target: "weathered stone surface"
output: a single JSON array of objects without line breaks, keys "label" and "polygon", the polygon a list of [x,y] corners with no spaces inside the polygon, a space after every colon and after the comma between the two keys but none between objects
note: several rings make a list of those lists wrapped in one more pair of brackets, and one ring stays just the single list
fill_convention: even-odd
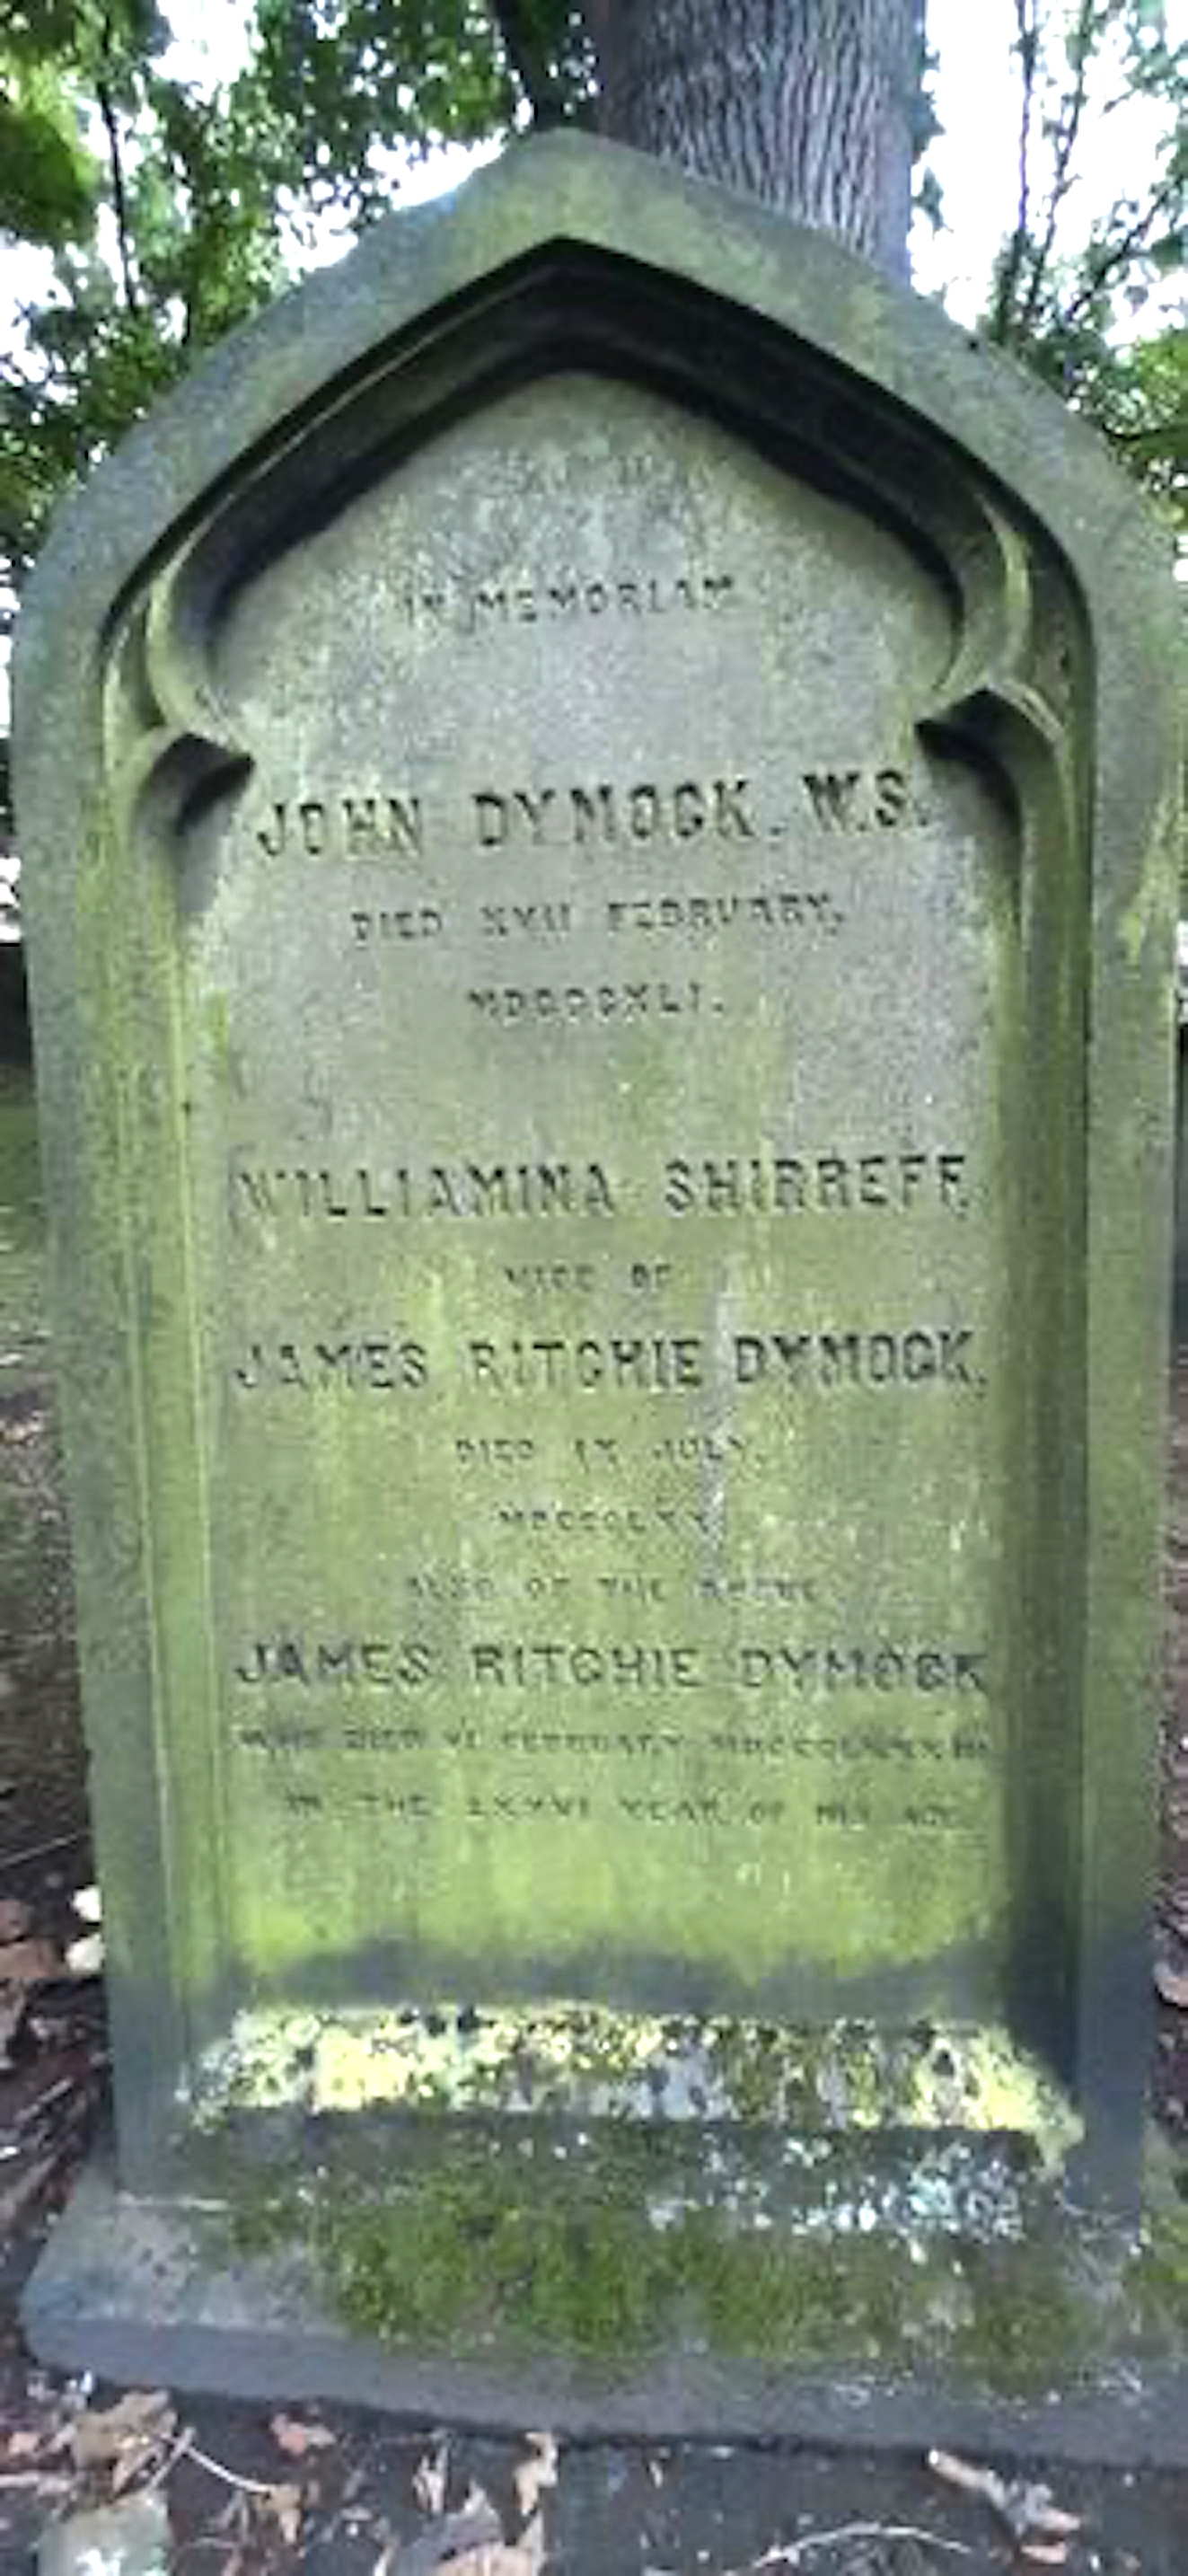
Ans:
[{"label": "weathered stone surface", "polygon": [[[97,480],[50,546],[22,637],[19,793],[71,1413],[84,1653],[112,1957],[123,2172],[142,2190],[263,2196],[269,2225],[326,2163],[356,2156],[395,2230],[437,2225],[442,2282],[464,2274],[466,2238],[624,2224],[610,2266],[639,2271],[630,2228],[691,2227],[731,2278],[696,2333],[744,2349],[755,2230],[1013,2224],[1018,2152],[1108,2207],[1134,2203],[1145,2035],[1145,1938],[1169,1156],[1173,596],[1140,509],[1068,416],[835,248],[605,148],[568,138],[513,154],[443,208],[399,219],[217,356]],[[362,2212],[340,2283],[403,2263]]]}]

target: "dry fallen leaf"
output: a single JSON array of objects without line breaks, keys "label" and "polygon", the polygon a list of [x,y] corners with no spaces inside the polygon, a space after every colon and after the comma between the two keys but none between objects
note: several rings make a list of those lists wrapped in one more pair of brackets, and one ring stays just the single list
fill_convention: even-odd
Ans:
[{"label": "dry fallen leaf", "polygon": [[453,2576],[459,2567],[481,2561],[484,2550],[501,2547],[504,2538],[501,2517],[488,2501],[435,2517],[401,2555],[398,2564],[403,2576],[406,2559],[415,2576],[428,2576],[428,2571],[440,2569]]},{"label": "dry fallen leaf", "polygon": [[0,1985],[33,1986],[53,1981],[61,1977],[63,1970],[60,1953],[53,1943],[46,1939],[30,1938],[9,1942],[0,1947]]},{"label": "dry fallen leaf", "polygon": [[1081,2518],[1056,2506],[1050,2489],[1041,2482],[1005,2479],[999,2472],[971,2464],[958,2456],[934,2449],[927,2454],[927,2466],[947,2483],[982,2497],[1006,2526],[1024,2553],[1042,2564],[1063,2565],[1067,2558],[1066,2540],[1081,2529]]},{"label": "dry fallen leaf", "polygon": [[132,2436],[127,2440],[111,2463],[110,2481],[112,2496],[118,2500],[128,2488],[134,2486],[151,2466],[155,2468],[164,2446],[150,2437]]},{"label": "dry fallen leaf", "polygon": [[436,2517],[445,2514],[448,2491],[450,2464],[450,2445],[448,2439],[443,2439],[434,2452],[425,2454],[419,2463],[413,2481],[414,2491],[424,2511]]},{"label": "dry fallen leaf", "polygon": [[59,2149],[55,2148],[32,2160],[0,2194],[0,2237],[13,2230],[56,2173],[60,2159]]},{"label": "dry fallen leaf", "polygon": [[326,2425],[317,2422],[307,2423],[280,2413],[271,2419],[270,2430],[275,2443],[288,2457],[299,2460],[311,2453],[335,2445],[336,2436]]},{"label": "dry fallen leaf", "polygon": [[176,2413],[164,2392],[131,2391],[108,2409],[86,2411],[75,2420],[70,2432],[70,2442],[77,2467],[90,2469],[121,2463],[123,2484],[128,2483],[127,2454],[132,2452],[135,2469],[147,2465],[148,2460],[172,2440],[177,2424]]},{"label": "dry fallen leaf", "polygon": [[1160,1962],[1155,1967],[1154,1980],[1157,1993],[1164,2004],[1180,2010],[1188,2009],[1188,1970],[1176,1971],[1166,1963]]},{"label": "dry fallen leaf", "polygon": [[0,1997],[0,2071],[8,2069],[11,2064],[11,2047],[18,2034],[28,2006],[28,1994],[15,1988]]},{"label": "dry fallen leaf", "polygon": [[9,2435],[1,2456],[7,2462],[25,2461],[38,2457],[44,2446],[44,2436],[33,2428],[17,2428]]},{"label": "dry fallen leaf", "polygon": [[303,2501],[301,2490],[294,2485],[280,2484],[267,2490],[260,2500],[261,2510],[275,2520],[282,2537],[290,2547],[295,2546],[300,2536],[303,2517]]},{"label": "dry fallen leaf", "polygon": [[33,1908],[23,1900],[15,1897],[0,1898],[0,1945],[19,1941],[31,1930],[34,1919]]},{"label": "dry fallen leaf", "polygon": [[555,2437],[549,2433],[530,2433],[527,2438],[533,2449],[533,2455],[519,2465],[513,2476],[521,2515],[526,2522],[537,2510],[542,2492],[556,2487],[558,2478],[558,2449]]},{"label": "dry fallen leaf", "polygon": [[449,2463],[449,2444],[444,2439],[434,2451],[425,2453],[418,2463],[412,2479],[412,2486],[415,2499],[424,2513],[436,2518],[444,2513],[448,2483]]}]

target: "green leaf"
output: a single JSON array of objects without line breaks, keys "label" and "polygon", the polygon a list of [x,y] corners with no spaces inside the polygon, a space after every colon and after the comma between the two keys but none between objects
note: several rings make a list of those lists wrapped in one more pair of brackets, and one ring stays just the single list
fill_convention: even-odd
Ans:
[{"label": "green leaf", "polygon": [[10,73],[0,87],[0,229],[52,249],[86,236],[93,224],[98,188],[98,169],[81,140],[77,114],[69,98],[45,65]]}]

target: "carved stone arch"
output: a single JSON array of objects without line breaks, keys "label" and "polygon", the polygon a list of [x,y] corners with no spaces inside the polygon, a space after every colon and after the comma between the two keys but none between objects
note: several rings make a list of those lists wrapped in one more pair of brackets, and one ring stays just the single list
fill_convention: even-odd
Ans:
[{"label": "carved stone arch", "polygon": [[954,657],[920,723],[976,741],[1010,773],[1014,757],[1050,763],[1068,830],[1087,786],[1073,778],[1069,734],[1087,692],[1086,635],[1075,575],[1035,524],[933,425],[895,399],[874,400],[848,369],[746,308],[630,257],[561,238],[544,242],[435,315],[433,329],[401,333],[376,357],[322,387],[299,422],[285,422],[170,534],[113,613],[113,687],[108,756],[135,800],[162,761],[180,793],[244,762],[214,700],[204,658],[229,587],[244,585],[271,555],[312,532],[322,512],[337,512],[456,418],[514,387],[570,369],[622,378],[712,418],[785,469],[888,519],[933,566],[955,604]]}]

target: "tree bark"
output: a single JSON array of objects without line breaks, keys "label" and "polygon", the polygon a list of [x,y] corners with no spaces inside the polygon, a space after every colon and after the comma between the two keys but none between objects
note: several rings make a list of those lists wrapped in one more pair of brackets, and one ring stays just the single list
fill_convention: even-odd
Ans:
[{"label": "tree bark", "polygon": [[780,211],[833,232],[855,250],[906,278],[912,171],[923,59],[924,0],[588,0],[586,19],[599,57],[602,129],[611,136],[759,197]]}]

